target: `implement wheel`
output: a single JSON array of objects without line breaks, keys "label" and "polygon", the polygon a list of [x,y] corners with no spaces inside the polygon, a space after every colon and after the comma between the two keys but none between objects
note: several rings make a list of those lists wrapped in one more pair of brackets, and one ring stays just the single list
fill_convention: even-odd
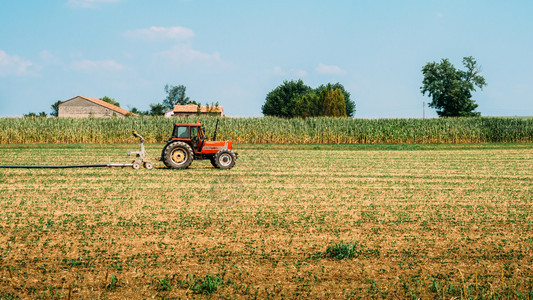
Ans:
[{"label": "implement wheel", "polygon": [[167,144],[163,150],[163,156],[162,154],[163,162],[168,168],[175,169],[184,169],[189,167],[192,162],[193,158],[193,152],[191,147],[187,144],[183,142],[172,142],[174,143]]},{"label": "implement wheel", "polygon": [[217,152],[214,157],[214,162],[217,168],[222,169],[230,169],[234,166],[236,161],[236,157],[235,153],[228,149],[224,149]]}]

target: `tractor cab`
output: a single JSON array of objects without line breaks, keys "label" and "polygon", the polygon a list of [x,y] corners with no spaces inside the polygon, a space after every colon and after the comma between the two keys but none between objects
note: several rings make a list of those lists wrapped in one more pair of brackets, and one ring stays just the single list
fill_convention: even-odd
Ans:
[{"label": "tractor cab", "polygon": [[205,136],[205,132],[201,124],[174,124],[174,127],[171,139],[167,143],[170,141],[182,141],[188,143],[194,151],[195,155],[201,153],[202,147],[206,139]]}]

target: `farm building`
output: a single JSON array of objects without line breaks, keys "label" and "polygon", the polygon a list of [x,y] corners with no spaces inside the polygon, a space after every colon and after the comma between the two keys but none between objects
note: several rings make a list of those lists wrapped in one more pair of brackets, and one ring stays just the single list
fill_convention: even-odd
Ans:
[{"label": "farm building", "polygon": [[174,109],[169,111],[165,112],[165,117],[173,117],[199,115],[197,114],[203,115],[224,116],[223,111],[223,106],[209,106],[211,107],[204,106],[200,106],[200,112],[198,109],[198,105],[191,104],[185,105],[181,105],[177,104],[179,105],[175,105]]},{"label": "farm building", "polygon": [[59,104],[58,111],[58,117],[110,117],[112,116],[123,117],[127,115],[138,116],[124,109],[99,99],[91,98],[82,96],[78,96],[71,99],[65,101]]}]

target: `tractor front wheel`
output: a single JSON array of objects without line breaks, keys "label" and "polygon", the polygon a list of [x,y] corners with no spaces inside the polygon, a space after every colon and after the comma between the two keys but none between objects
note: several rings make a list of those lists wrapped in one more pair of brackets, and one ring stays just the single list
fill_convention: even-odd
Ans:
[{"label": "tractor front wheel", "polygon": [[187,144],[183,142],[172,142],[174,143],[167,144],[163,150],[162,158],[163,162],[168,168],[175,169],[184,169],[189,167],[192,162],[193,158],[193,152],[191,147]]},{"label": "tractor front wheel", "polygon": [[218,169],[230,169],[234,166],[236,161],[236,157],[235,153],[228,149],[224,149],[217,152],[214,157],[214,163]]}]

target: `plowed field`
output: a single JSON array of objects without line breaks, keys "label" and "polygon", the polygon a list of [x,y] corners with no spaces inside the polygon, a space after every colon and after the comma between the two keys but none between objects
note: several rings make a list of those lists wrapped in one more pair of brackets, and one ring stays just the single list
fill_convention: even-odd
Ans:
[{"label": "plowed field", "polygon": [[[533,145],[494,147],[437,148],[429,150],[345,147],[341,148],[316,147],[277,149],[248,147],[240,150],[236,167],[231,170],[214,170],[208,161],[195,161],[187,170],[167,170],[158,162],[153,170],[124,168],[66,169],[0,169],[0,298],[152,298],[202,297],[207,294],[222,298],[295,298],[464,298],[472,297],[525,298],[533,296]],[[136,150],[136,145],[111,146],[99,145],[29,145],[23,147],[0,145],[0,165],[107,163],[109,154],[113,162],[130,162],[124,152]],[[162,145],[148,145],[148,157],[158,157]],[[330,252],[347,250],[347,258],[336,258]]]}]

